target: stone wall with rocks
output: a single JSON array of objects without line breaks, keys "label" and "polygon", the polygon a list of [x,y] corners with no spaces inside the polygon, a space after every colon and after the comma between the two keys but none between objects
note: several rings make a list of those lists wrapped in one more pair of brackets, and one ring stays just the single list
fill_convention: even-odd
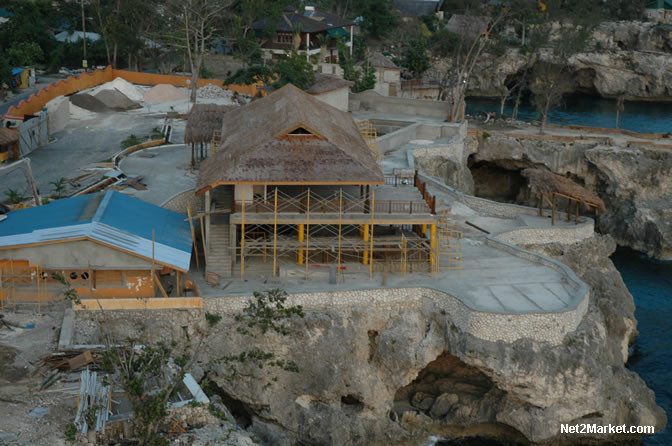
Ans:
[{"label": "stone wall with rocks", "polygon": [[594,235],[594,223],[593,219],[581,217],[579,224],[575,225],[558,226],[538,228],[532,227],[525,227],[517,228],[513,230],[500,232],[493,235],[497,239],[508,243],[516,245],[557,243],[568,245],[576,243],[591,237]]},{"label": "stone wall with rocks", "polygon": [[179,193],[166,200],[161,206],[161,207],[186,215],[188,213],[187,209],[190,205],[192,215],[204,212],[204,195],[196,196],[194,193],[194,189],[190,189]]}]

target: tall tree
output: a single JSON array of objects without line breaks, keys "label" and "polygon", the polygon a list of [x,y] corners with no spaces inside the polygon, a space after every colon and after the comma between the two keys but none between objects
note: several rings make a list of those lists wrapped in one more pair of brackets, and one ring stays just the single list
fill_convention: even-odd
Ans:
[{"label": "tall tree", "polygon": [[171,0],[168,4],[167,12],[173,23],[172,35],[176,45],[184,49],[191,69],[191,92],[190,99],[192,103],[196,102],[198,82],[203,64],[203,60],[212,39],[214,39],[221,30],[218,26],[221,22],[221,16],[236,0]]}]

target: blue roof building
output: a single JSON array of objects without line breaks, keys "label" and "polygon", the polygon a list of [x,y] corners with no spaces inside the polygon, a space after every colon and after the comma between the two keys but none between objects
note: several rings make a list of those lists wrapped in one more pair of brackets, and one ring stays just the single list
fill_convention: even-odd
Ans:
[{"label": "blue roof building", "polygon": [[[59,259],[57,254],[53,253],[38,262],[53,268],[61,266],[70,268],[81,267],[84,260],[96,268],[119,269],[130,268],[142,269],[153,263],[184,272],[188,271],[191,257],[192,241],[189,224],[182,215],[114,191],[75,197],[55,201],[47,205],[8,212],[6,219],[0,222],[0,259],[7,257],[6,253],[13,249],[86,240],[105,247],[120,251],[136,258],[132,265],[117,264],[124,256],[101,255],[96,258],[85,258],[74,251],[67,251],[68,257],[78,258],[73,260],[67,258]],[[31,257],[30,253],[23,250],[24,257]],[[28,258],[33,264],[39,261]]]}]

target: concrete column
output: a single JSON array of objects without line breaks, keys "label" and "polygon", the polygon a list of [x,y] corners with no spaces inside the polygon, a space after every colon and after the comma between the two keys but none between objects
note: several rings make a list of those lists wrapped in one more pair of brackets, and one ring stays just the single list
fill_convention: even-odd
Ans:
[{"label": "concrete column", "polygon": [[237,224],[230,224],[229,236],[230,238],[230,256],[232,261],[232,265],[235,265],[237,261]]},{"label": "concrete column", "polygon": [[353,41],[354,27],[352,24],[350,27],[350,57],[352,57],[353,53]]}]

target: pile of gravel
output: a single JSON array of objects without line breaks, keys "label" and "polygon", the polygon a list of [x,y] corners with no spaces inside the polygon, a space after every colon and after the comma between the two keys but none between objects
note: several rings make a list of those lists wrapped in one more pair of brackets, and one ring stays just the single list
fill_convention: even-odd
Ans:
[{"label": "pile of gravel", "polygon": [[231,91],[222,88],[216,85],[212,84],[207,84],[197,90],[197,97],[200,98],[210,99],[221,98],[231,98],[233,94]]},{"label": "pile of gravel", "polygon": [[70,100],[71,104],[84,109],[95,112],[110,112],[111,110],[101,101],[97,98],[87,93],[81,93],[70,96]]},{"label": "pile of gravel", "polygon": [[123,111],[141,108],[142,106],[132,100],[116,89],[109,90],[103,90],[97,93],[94,97],[103,103],[107,107],[111,109]]}]

